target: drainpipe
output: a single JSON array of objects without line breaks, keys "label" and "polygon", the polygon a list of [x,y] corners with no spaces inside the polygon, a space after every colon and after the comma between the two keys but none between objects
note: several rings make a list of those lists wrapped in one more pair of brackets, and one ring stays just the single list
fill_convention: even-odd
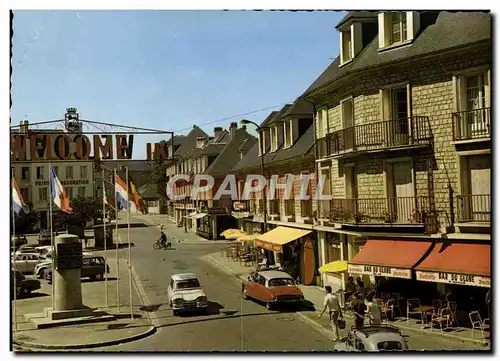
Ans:
[{"label": "drainpipe", "polygon": [[[312,115],[313,121],[313,135],[315,151],[315,171],[317,175],[318,173],[318,167],[316,161],[319,157],[318,150],[316,132],[316,109],[315,104],[304,97],[300,98],[309,103],[313,106],[313,111]],[[320,200],[316,199],[316,220],[318,219],[319,215],[319,210],[320,206],[319,201]]]}]

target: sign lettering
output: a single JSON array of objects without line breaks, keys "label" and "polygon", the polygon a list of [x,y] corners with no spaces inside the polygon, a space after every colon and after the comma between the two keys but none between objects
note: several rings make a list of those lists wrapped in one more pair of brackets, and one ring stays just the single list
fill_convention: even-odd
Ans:
[{"label": "sign lettering", "polygon": [[491,281],[490,277],[478,276],[472,275],[442,272],[437,272],[417,271],[416,276],[417,280],[433,282],[442,283],[465,285],[484,287],[491,287]]},{"label": "sign lettering", "polygon": [[357,274],[361,274],[373,276],[379,276],[396,278],[400,278],[411,279],[411,269],[402,269],[385,266],[361,265],[349,264],[348,269],[349,273]]}]

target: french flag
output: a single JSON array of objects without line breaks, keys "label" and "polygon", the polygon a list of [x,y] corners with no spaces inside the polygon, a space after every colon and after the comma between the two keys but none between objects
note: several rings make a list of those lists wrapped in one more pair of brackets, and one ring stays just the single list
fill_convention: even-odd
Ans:
[{"label": "french flag", "polygon": [[17,216],[22,210],[26,213],[28,212],[28,208],[25,203],[21,193],[17,184],[17,183],[13,177],[12,182],[12,204],[14,212]]},{"label": "french flag", "polygon": [[109,199],[106,194],[106,191],[104,191],[103,194],[103,200],[105,204],[109,206],[113,209],[115,209],[115,206],[112,200]]},{"label": "french flag", "polygon": [[123,208],[124,209],[128,209],[129,205],[129,199],[128,188],[125,182],[117,175],[115,177],[115,190],[117,201],[119,201]]},{"label": "french flag", "polygon": [[73,211],[70,204],[70,200],[64,188],[61,183],[57,177],[55,171],[55,169],[52,165],[50,168],[50,177],[51,191],[51,195],[55,203],[59,209],[63,212],[71,214]]}]

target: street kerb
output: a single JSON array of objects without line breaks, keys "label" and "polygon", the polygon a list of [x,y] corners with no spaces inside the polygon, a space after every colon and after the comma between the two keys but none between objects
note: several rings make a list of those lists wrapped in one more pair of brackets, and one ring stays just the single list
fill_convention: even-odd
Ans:
[{"label": "street kerb", "polygon": [[[134,283],[134,287],[135,287],[140,299],[143,306],[151,305],[151,301],[150,301],[144,288],[132,264],[131,269],[132,276]],[[144,311],[148,317],[153,326],[157,328],[161,326],[160,322],[155,312],[144,309]]]}]

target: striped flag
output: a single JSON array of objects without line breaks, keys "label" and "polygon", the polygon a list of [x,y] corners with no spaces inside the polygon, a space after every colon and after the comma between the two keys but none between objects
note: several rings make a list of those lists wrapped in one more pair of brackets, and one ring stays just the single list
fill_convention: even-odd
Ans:
[{"label": "striped flag", "polygon": [[12,180],[12,206],[15,214],[18,215],[23,210],[26,214],[28,212],[28,208],[25,203],[21,193],[17,184],[17,183],[13,177]]},{"label": "striped flag", "polygon": [[56,175],[55,169],[52,165],[50,168],[50,173],[51,195],[53,200],[57,207],[63,212],[71,214],[73,211],[70,204],[70,200],[64,188],[59,180]]},{"label": "striped flag", "polygon": [[104,190],[103,193],[103,199],[104,203],[110,207],[115,210],[116,208],[113,201],[107,197],[106,190]]},{"label": "striped flag", "polygon": [[130,181],[130,187],[131,193],[130,191],[131,201],[130,200],[131,207],[131,211],[134,211],[138,213],[145,214],[145,207],[144,202],[137,189],[135,185]]},{"label": "striped flag", "polygon": [[123,208],[124,209],[128,209],[129,205],[129,199],[128,188],[124,181],[117,175],[115,177],[115,191],[117,200],[119,201]]}]

